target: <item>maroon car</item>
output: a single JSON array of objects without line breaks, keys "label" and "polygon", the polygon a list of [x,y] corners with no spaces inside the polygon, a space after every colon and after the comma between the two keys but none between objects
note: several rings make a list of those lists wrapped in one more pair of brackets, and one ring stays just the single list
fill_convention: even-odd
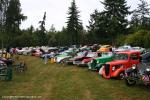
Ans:
[{"label": "maroon car", "polygon": [[98,57],[98,53],[96,52],[88,52],[85,56],[78,58],[73,61],[73,64],[79,66],[87,66],[88,62],[89,62],[95,58]]}]

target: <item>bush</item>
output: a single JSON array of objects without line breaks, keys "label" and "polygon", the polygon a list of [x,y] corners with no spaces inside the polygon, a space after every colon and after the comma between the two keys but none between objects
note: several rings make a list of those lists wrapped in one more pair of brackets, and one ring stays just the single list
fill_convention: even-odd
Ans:
[{"label": "bush", "polygon": [[116,40],[116,46],[124,45],[125,44],[125,40],[127,37],[128,36],[121,34],[123,35],[119,35]]},{"label": "bush", "polygon": [[150,31],[145,30],[141,30],[133,34],[128,35],[126,39],[125,38],[125,43],[129,44],[133,46],[138,46],[148,48],[150,47],[149,41],[150,39]]}]

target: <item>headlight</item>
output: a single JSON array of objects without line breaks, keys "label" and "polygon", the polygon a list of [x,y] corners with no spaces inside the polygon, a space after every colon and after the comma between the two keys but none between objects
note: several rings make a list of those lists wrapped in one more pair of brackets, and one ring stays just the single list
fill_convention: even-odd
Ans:
[{"label": "headlight", "polygon": [[93,61],[94,60],[91,60],[91,64]]},{"label": "headlight", "polygon": [[150,71],[149,67],[148,69],[147,67],[146,71]]},{"label": "headlight", "polygon": [[83,62],[82,60],[82,64],[85,64],[84,60]]},{"label": "headlight", "polygon": [[104,68],[105,66],[103,64],[101,68]]},{"label": "headlight", "polygon": [[112,71],[114,71],[119,68],[123,68],[125,67],[121,64],[117,65],[115,65],[112,67]]},{"label": "headlight", "polygon": [[136,65],[134,63],[132,66],[132,69],[136,69]]},{"label": "headlight", "polygon": [[99,62],[100,61],[97,61],[97,65]]},{"label": "headlight", "polygon": [[112,72],[113,71],[116,69],[114,65],[112,68]]}]

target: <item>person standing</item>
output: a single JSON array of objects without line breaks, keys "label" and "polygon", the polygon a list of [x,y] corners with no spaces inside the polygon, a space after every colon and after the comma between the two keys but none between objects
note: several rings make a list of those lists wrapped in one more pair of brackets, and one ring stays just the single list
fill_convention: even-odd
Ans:
[{"label": "person standing", "polygon": [[44,59],[44,63],[47,64],[48,60],[48,56],[49,55],[45,54]]}]

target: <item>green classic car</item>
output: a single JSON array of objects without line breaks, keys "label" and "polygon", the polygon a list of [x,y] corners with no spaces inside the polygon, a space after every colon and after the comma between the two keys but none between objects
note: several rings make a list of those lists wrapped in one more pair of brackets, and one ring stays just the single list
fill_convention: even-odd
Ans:
[{"label": "green classic car", "polygon": [[99,70],[102,66],[104,64],[107,62],[108,62],[113,60],[113,54],[109,52],[105,53],[104,52],[101,56],[101,57],[96,58],[92,60],[92,61],[88,63],[88,68],[91,70]]}]

